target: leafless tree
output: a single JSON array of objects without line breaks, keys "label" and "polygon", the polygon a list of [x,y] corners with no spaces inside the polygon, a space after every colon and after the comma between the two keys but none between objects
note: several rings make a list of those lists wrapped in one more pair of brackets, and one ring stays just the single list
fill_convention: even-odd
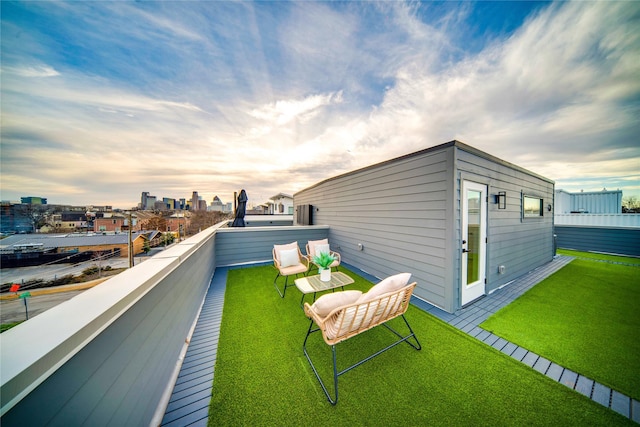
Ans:
[{"label": "leafless tree", "polygon": [[623,197],[622,202],[622,213],[635,213],[640,212],[640,200],[636,195],[627,196]]},{"label": "leafless tree", "polygon": [[202,230],[218,223],[226,219],[231,219],[231,214],[218,211],[194,211],[191,216],[189,225],[187,229],[187,235],[192,235],[196,234]]},{"label": "leafless tree", "polygon": [[98,250],[94,251],[93,252],[92,259],[96,264],[98,268],[98,277],[101,277],[102,265],[103,259],[104,261],[105,252]]},{"label": "leafless tree", "polygon": [[38,229],[44,225],[49,214],[49,210],[47,205],[29,204],[23,203],[15,206],[16,212],[19,216],[26,218],[30,223],[32,229],[31,231],[35,233]]},{"label": "leafless tree", "polygon": [[156,230],[164,232],[165,231],[167,227],[167,223],[166,219],[160,216],[156,216],[158,217],[153,217],[149,219],[143,224],[143,228],[146,230]]}]

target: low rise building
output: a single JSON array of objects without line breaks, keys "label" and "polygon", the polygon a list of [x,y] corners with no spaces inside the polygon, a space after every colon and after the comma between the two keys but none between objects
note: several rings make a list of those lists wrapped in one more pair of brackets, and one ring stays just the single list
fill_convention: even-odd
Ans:
[{"label": "low rise building", "polygon": [[269,213],[277,215],[280,214],[289,215],[293,215],[294,211],[293,198],[292,196],[284,193],[280,193],[270,198],[269,207]]}]

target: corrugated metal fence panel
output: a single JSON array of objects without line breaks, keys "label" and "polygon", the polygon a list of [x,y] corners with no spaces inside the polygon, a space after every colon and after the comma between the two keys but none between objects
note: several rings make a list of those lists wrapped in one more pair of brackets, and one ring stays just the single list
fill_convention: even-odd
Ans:
[{"label": "corrugated metal fence panel", "polygon": [[640,256],[640,228],[617,228],[595,227],[555,226],[555,232],[557,239],[557,245],[559,248],[583,251],[601,252],[608,253],[632,256]]},{"label": "corrugated metal fence panel", "polygon": [[620,213],[622,206],[622,191],[619,190],[615,191],[589,192],[571,194],[571,210],[592,213]]}]

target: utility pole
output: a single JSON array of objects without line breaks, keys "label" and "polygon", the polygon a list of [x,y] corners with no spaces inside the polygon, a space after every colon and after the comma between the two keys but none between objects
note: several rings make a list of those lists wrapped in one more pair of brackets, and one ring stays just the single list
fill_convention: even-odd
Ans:
[{"label": "utility pole", "polygon": [[128,248],[129,268],[130,268],[134,266],[134,256],[133,252],[132,233],[132,217],[131,212],[129,212],[128,217],[129,226],[128,233]]}]

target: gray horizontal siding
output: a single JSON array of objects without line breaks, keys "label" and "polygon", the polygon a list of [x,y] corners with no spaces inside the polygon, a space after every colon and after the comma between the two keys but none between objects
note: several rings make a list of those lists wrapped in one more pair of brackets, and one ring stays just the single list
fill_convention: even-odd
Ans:
[{"label": "gray horizontal siding", "polygon": [[[445,287],[446,279],[445,256],[447,211],[451,208],[447,194],[449,185],[448,155],[446,149],[397,160],[336,177],[295,194],[295,204],[311,204],[318,210],[314,212],[314,224],[326,224],[330,226],[329,237],[331,242],[342,255],[343,260],[379,278],[403,271],[410,271],[418,284],[416,294],[441,306],[445,305]],[[358,243],[363,244],[364,250],[358,251]]]},{"label": "gray horizontal siding", "polygon": [[[517,275],[528,271],[550,260],[553,255],[552,213],[533,221],[521,219],[521,192],[543,198],[546,203],[553,203],[553,182],[512,164],[505,162],[460,143],[446,144],[372,166],[323,181],[294,195],[295,204],[310,204],[314,206],[314,223],[330,225],[330,241],[339,248],[344,260],[377,277],[383,277],[401,271],[410,271],[417,282],[415,295],[449,311],[459,308],[460,260],[460,185],[463,178],[488,185],[488,195],[507,190],[507,209],[498,211],[495,204],[489,203],[488,230],[489,245],[487,269],[489,283],[486,290],[495,289]],[[497,265],[507,265],[507,274],[497,275]],[[358,243],[363,244],[364,250],[358,251]],[[490,246],[496,242],[495,250]]]},{"label": "gray horizontal siding", "polygon": [[[553,205],[554,185],[551,181],[511,164],[482,156],[462,148],[457,151],[457,163],[459,174],[459,186],[462,178],[486,184],[488,189],[488,215],[487,280],[486,291],[489,292],[551,260],[553,256],[553,211],[544,210],[542,218],[522,219],[522,193],[542,198],[545,206],[549,204]],[[506,209],[498,209],[493,197],[500,191],[506,192]],[[505,274],[499,274],[498,269],[501,265],[506,267]]]},{"label": "gray horizontal siding", "polygon": [[572,226],[555,226],[555,233],[557,236],[557,245],[559,248],[608,253],[632,256],[640,256],[640,228],[616,228],[594,227]]}]

